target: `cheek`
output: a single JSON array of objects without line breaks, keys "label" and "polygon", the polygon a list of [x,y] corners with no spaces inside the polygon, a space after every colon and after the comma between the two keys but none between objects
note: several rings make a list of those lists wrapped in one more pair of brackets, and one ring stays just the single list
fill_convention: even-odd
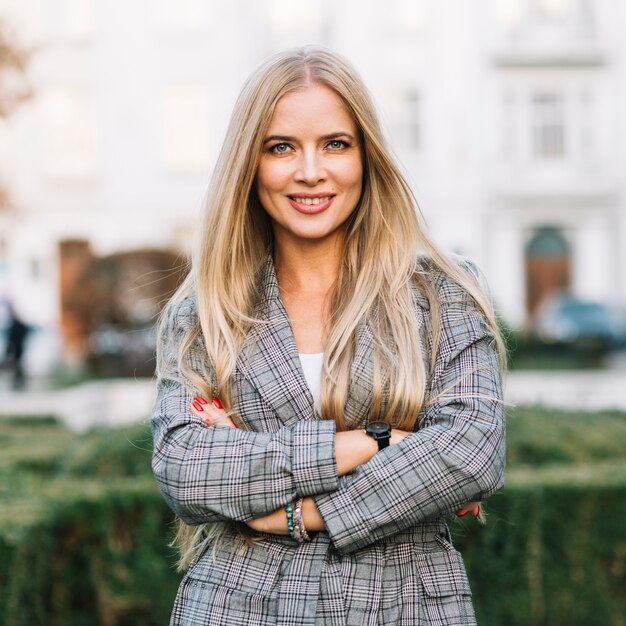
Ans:
[{"label": "cheek", "polygon": [[270,193],[281,190],[285,185],[288,179],[288,174],[285,167],[278,163],[274,163],[270,165],[260,165],[257,173],[256,180],[257,190],[260,195],[264,193]]},{"label": "cheek", "polygon": [[257,192],[260,197],[267,194],[268,190],[268,185],[270,181],[268,177],[266,168],[259,167],[255,179],[255,184]]},{"label": "cheek", "polygon": [[281,194],[284,189],[284,175],[281,175],[280,168],[276,167],[277,163],[270,166],[259,166],[255,180],[256,191],[258,199],[263,209],[270,215],[274,215],[277,197]]},{"label": "cheek", "polygon": [[359,159],[350,163],[346,163],[345,167],[338,173],[341,183],[345,189],[360,195],[362,187],[363,171],[362,165]]}]

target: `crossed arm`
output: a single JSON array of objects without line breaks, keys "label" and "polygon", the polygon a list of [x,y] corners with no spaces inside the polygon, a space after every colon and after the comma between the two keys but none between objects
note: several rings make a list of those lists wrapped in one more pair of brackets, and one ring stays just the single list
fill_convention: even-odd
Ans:
[{"label": "crossed arm", "polygon": [[[346,475],[360,465],[364,464],[371,460],[378,451],[377,442],[362,430],[353,430],[336,433],[335,440],[335,453],[338,476]],[[206,427],[236,427],[217,400],[213,405],[197,395],[191,408],[191,412],[202,420]],[[272,534],[288,535],[286,511],[282,507],[268,515],[248,521],[247,525],[255,530]],[[305,527],[310,531],[321,531],[327,528],[313,497],[309,496],[303,499],[302,514]],[[469,502],[456,511],[457,516],[462,517],[470,513],[476,516],[480,513],[480,504],[476,502]],[[393,428],[389,445],[395,445],[411,433]]]},{"label": "crossed arm", "polygon": [[[194,398],[189,388],[178,381],[176,361],[173,357],[159,383],[159,391],[152,422],[155,445],[152,466],[161,491],[170,506],[188,525],[236,519],[265,532],[287,534],[285,503],[303,496],[304,523],[309,530],[326,530],[339,551],[347,553],[397,533],[417,523],[456,511],[458,515],[476,512],[477,503],[503,486],[504,458],[504,418],[499,367],[491,336],[481,313],[461,302],[445,307],[444,331],[429,391],[430,400],[421,417],[422,428],[416,432],[393,431],[392,445],[379,452],[375,442],[361,430],[337,433],[331,421],[302,420],[273,432],[244,431],[226,421],[226,413],[192,405]],[[187,327],[193,322],[193,315],[187,309],[172,312],[172,323],[166,337],[178,346]]]}]

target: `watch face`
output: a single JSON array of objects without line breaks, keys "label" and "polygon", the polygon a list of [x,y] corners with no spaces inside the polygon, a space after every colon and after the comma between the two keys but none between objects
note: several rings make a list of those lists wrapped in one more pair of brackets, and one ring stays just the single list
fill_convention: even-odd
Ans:
[{"label": "watch face", "polygon": [[367,425],[367,431],[372,434],[388,434],[390,431],[390,426],[384,422],[379,421],[377,422],[372,422]]}]

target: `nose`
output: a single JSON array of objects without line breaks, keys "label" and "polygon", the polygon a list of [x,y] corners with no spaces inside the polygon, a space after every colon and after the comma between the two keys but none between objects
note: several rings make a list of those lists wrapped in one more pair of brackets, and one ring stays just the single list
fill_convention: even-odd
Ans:
[{"label": "nose", "polygon": [[295,173],[295,177],[297,181],[312,186],[326,179],[326,172],[323,157],[316,149],[312,148],[303,149],[298,160],[297,167]]}]

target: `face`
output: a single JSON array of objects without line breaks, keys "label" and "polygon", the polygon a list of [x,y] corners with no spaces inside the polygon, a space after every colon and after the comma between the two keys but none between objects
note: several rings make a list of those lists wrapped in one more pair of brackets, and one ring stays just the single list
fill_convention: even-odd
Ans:
[{"label": "face", "polygon": [[272,221],[277,247],[288,241],[301,244],[332,241],[342,236],[345,223],[354,210],[361,196],[363,171],[361,146],[355,122],[340,97],[328,87],[318,84],[313,84],[307,88],[283,96],[278,102],[264,139],[263,149],[256,177],[256,186],[259,199]]}]

